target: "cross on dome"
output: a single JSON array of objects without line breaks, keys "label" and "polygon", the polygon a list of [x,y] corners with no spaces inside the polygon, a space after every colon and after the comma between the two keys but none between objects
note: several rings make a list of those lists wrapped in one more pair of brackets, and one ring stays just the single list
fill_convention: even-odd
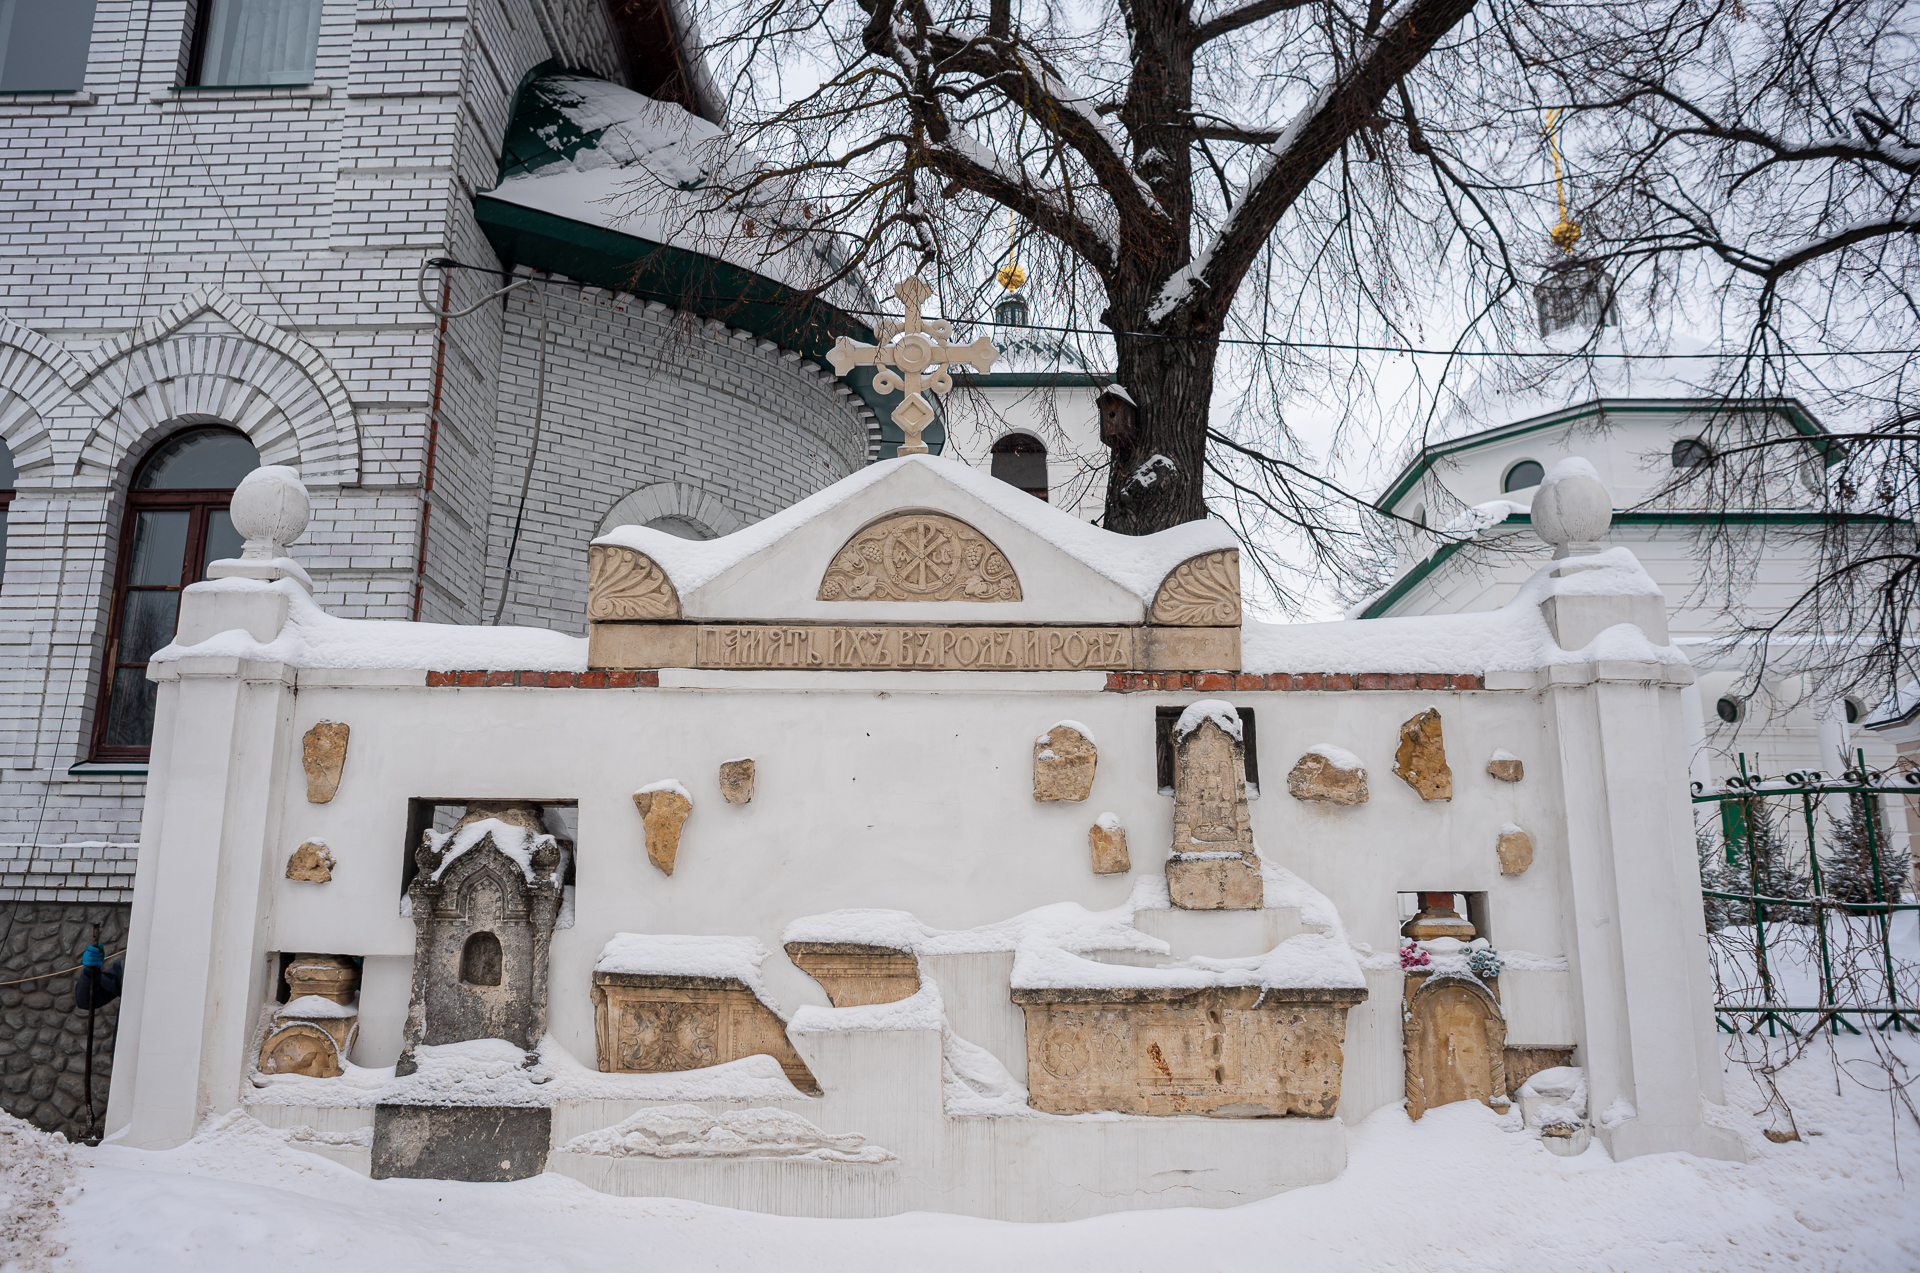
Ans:
[{"label": "cross on dome", "polygon": [[873,384],[877,392],[905,391],[904,400],[894,409],[893,418],[901,424],[905,435],[898,454],[926,454],[928,450],[921,437],[923,429],[936,417],[932,406],[920,393],[925,388],[941,394],[952,390],[950,363],[969,365],[984,373],[990,369],[1000,352],[984,335],[965,347],[952,345],[952,324],[947,320],[923,319],[919,310],[934,291],[916,275],[898,284],[894,291],[905,309],[903,322],[883,321],[875,325],[876,344],[868,345],[840,336],[826,356],[837,374],[843,376],[854,366],[872,365],[878,369]]}]

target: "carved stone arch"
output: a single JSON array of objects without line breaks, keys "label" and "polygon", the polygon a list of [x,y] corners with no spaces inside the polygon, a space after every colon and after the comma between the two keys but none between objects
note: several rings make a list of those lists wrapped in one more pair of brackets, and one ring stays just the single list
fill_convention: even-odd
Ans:
[{"label": "carved stone arch", "polygon": [[1009,602],[1023,600],[1020,582],[1012,564],[996,544],[970,524],[948,514],[934,511],[897,511],[874,520],[851,536],[833,557],[820,582],[816,598],[825,601],[932,601]]},{"label": "carved stone arch", "polygon": [[56,473],[54,439],[48,424],[50,418],[73,402],[76,388],[84,381],[84,372],[71,352],[46,337],[0,316],[0,437],[10,450],[23,486]]},{"label": "carved stone arch", "polygon": [[627,525],[644,526],[663,518],[677,518],[692,522],[718,536],[729,534],[748,523],[713,493],[688,483],[669,481],[656,483],[636,489],[615,502],[602,520],[598,534],[604,536],[617,527]]},{"label": "carved stone arch", "polygon": [[1408,1116],[1417,1121],[1429,1108],[1472,1098],[1503,1112],[1509,1106],[1504,1061],[1506,1027],[1502,1009],[1489,988],[1473,977],[1445,973],[1406,977],[1403,1021]]},{"label": "carved stone arch", "polygon": [[1153,623],[1177,626],[1238,626],[1242,620],[1238,549],[1226,549],[1191,557],[1174,568],[1163,581],[1153,603],[1151,615]]},{"label": "carved stone arch", "polygon": [[353,483],[360,475],[358,431],[346,387],[318,350],[300,338],[279,330],[217,288],[202,288],[149,322],[88,354],[79,363],[85,377],[79,391],[97,419],[83,440],[73,468],[90,464],[113,474],[185,417],[213,418],[239,429],[253,442],[264,464],[293,465],[310,484]]}]

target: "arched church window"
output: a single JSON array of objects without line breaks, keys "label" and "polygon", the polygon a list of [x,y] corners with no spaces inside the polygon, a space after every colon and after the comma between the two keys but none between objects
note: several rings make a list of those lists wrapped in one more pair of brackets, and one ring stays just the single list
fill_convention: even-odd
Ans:
[{"label": "arched church window", "polygon": [[1502,487],[1503,493],[1516,491],[1538,486],[1543,481],[1545,472],[1541,464],[1531,460],[1526,460],[1513,465],[1506,473]]},{"label": "arched church window", "polygon": [[666,514],[644,522],[646,528],[660,530],[683,539],[699,541],[714,539],[718,536],[712,529],[696,518],[680,514]]},{"label": "arched church window", "polygon": [[1845,721],[1850,724],[1857,723],[1865,713],[1860,701],[1852,697],[1848,697],[1843,700]]},{"label": "arched church window", "polygon": [[1743,705],[1740,700],[1732,697],[1720,697],[1716,704],[1716,713],[1720,720],[1727,723],[1737,723],[1744,714]]},{"label": "arched church window", "polygon": [[1043,443],[1031,434],[1010,432],[991,445],[991,475],[1043,500],[1048,497],[1047,453]]},{"label": "arched church window", "polygon": [[0,587],[4,584],[8,521],[10,506],[15,494],[16,470],[10,450],[4,443],[0,443],[0,489],[0,523]]},{"label": "arched church window", "polygon": [[1687,438],[1676,441],[1671,450],[1671,464],[1675,469],[1703,467],[1713,459],[1711,449],[1703,442],[1698,439]]},{"label": "arched church window", "polygon": [[180,589],[201,579],[211,561],[239,556],[243,541],[228,512],[234,486],[260,464],[258,454],[244,434],[223,425],[197,425],[168,437],[146,458],[135,475],[124,522],[111,610],[93,752],[95,760],[146,761],[151,739],[157,687],[145,678],[150,654],[169,643],[176,629]]}]

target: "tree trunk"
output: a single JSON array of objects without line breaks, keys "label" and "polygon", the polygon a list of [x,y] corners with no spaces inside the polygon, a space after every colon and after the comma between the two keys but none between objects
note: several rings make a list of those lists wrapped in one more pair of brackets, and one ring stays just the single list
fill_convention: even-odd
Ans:
[{"label": "tree trunk", "polygon": [[[1103,523],[1108,530],[1142,536],[1208,516],[1203,495],[1207,428],[1218,349],[1205,332],[1195,331],[1196,340],[1159,339],[1134,335],[1116,335],[1116,378],[1136,402],[1134,435],[1114,446]],[[1112,322],[1116,332],[1139,332],[1149,329],[1143,314]],[[1172,462],[1172,469],[1154,461],[1157,455]]]}]

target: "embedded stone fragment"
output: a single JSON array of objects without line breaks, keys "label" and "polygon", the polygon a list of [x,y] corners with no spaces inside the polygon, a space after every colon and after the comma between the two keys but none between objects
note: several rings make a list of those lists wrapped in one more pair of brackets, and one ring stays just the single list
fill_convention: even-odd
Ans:
[{"label": "embedded stone fragment", "polygon": [[1290,795],[1297,799],[1318,801],[1349,806],[1367,802],[1369,794],[1365,769],[1356,755],[1328,744],[1314,744],[1299,760],[1287,776]]},{"label": "embedded stone fragment", "polygon": [[1530,834],[1516,825],[1509,823],[1502,826],[1497,843],[1497,850],[1503,875],[1516,876],[1524,873],[1531,866],[1534,856],[1534,846]]},{"label": "embedded stone fragment", "polygon": [[750,804],[753,795],[755,775],[755,761],[750,758],[740,758],[722,763],[719,772],[719,782],[724,799],[729,804]]},{"label": "embedded stone fragment", "polygon": [[681,830],[693,807],[690,796],[677,780],[669,779],[634,792],[633,800],[642,817],[648,855],[652,863],[666,875],[671,876],[674,870]]},{"label": "embedded stone fragment", "polygon": [[350,727],[344,723],[323,721],[310,728],[303,737],[303,764],[307,780],[307,798],[310,803],[328,803],[334,798],[340,782],[347,751]]},{"label": "embedded stone fragment", "polygon": [[1491,776],[1499,780],[1512,783],[1521,781],[1524,775],[1523,763],[1518,757],[1503,749],[1495,750],[1488,764],[1486,772]]},{"label": "embedded stone fragment", "polygon": [[319,883],[330,882],[332,869],[336,863],[324,841],[317,840],[302,843],[289,858],[285,874],[288,879]]},{"label": "embedded stone fragment", "polygon": [[1090,829],[1089,834],[1094,874],[1124,873],[1130,871],[1130,861],[1125,830],[1116,815],[1108,811],[1101,815]]},{"label": "embedded stone fragment", "polygon": [[1484,986],[1469,977],[1415,973],[1406,976],[1403,1015],[1403,1038],[1406,1063],[1406,1107],[1411,1119],[1418,1120],[1430,1108],[1459,1101],[1477,1100],[1502,1113],[1510,1106],[1504,1067],[1506,1024],[1498,1003]]},{"label": "embedded stone fragment", "polygon": [[287,1003],[275,1010],[271,1026],[261,1045],[255,1066],[261,1073],[328,1078],[343,1074],[341,1059],[350,1052],[358,1032],[355,996],[360,972],[350,957],[324,954],[299,954],[290,959],[284,973],[290,995]]},{"label": "embedded stone fragment", "polygon": [[1451,772],[1445,757],[1441,718],[1436,708],[1430,707],[1403,724],[1400,731],[1401,741],[1396,751],[1395,772],[1426,801],[1450,801],[1452,795]]},{"label": "embedded stone fragment", "polygon": [[791,962],[821,985],[835,1008],[889,1003],[907,999],[920,990],[918,963],[913,951],[862,943],[788,941],[784,948]]},{"label": "embedded stone fragment", "polygon": [[1088,730],[1077,722],[1063,720],[1035,740],[1033,760],[1033,797],[1037,802],[1084,801],[1089,796],[1097,764],[1097,748]]},{"label": "embedded stone fragment", "polygon": [[1454,894],[1447,892],[1420,892],[1421,908],[1414,918],[1406,922],[1400,929],[1401,935],[1416,941],[1427,941],[1445,937],[1468,943],[1476,937],[1476,930],[1470,921],[1460,916],[1454,906]]},{"label": "embedded stone fragment", "polygon": [[1260,909],[1264,896],[1259,860],[1253,846],[1245,787],[1245,758],[1242,727],[1237,710],[1222,700],[1199,700],[1185,709],[1174,728],[1175,782],[1174,835],[1165,872],[1172,904],[1183,909]]}]

